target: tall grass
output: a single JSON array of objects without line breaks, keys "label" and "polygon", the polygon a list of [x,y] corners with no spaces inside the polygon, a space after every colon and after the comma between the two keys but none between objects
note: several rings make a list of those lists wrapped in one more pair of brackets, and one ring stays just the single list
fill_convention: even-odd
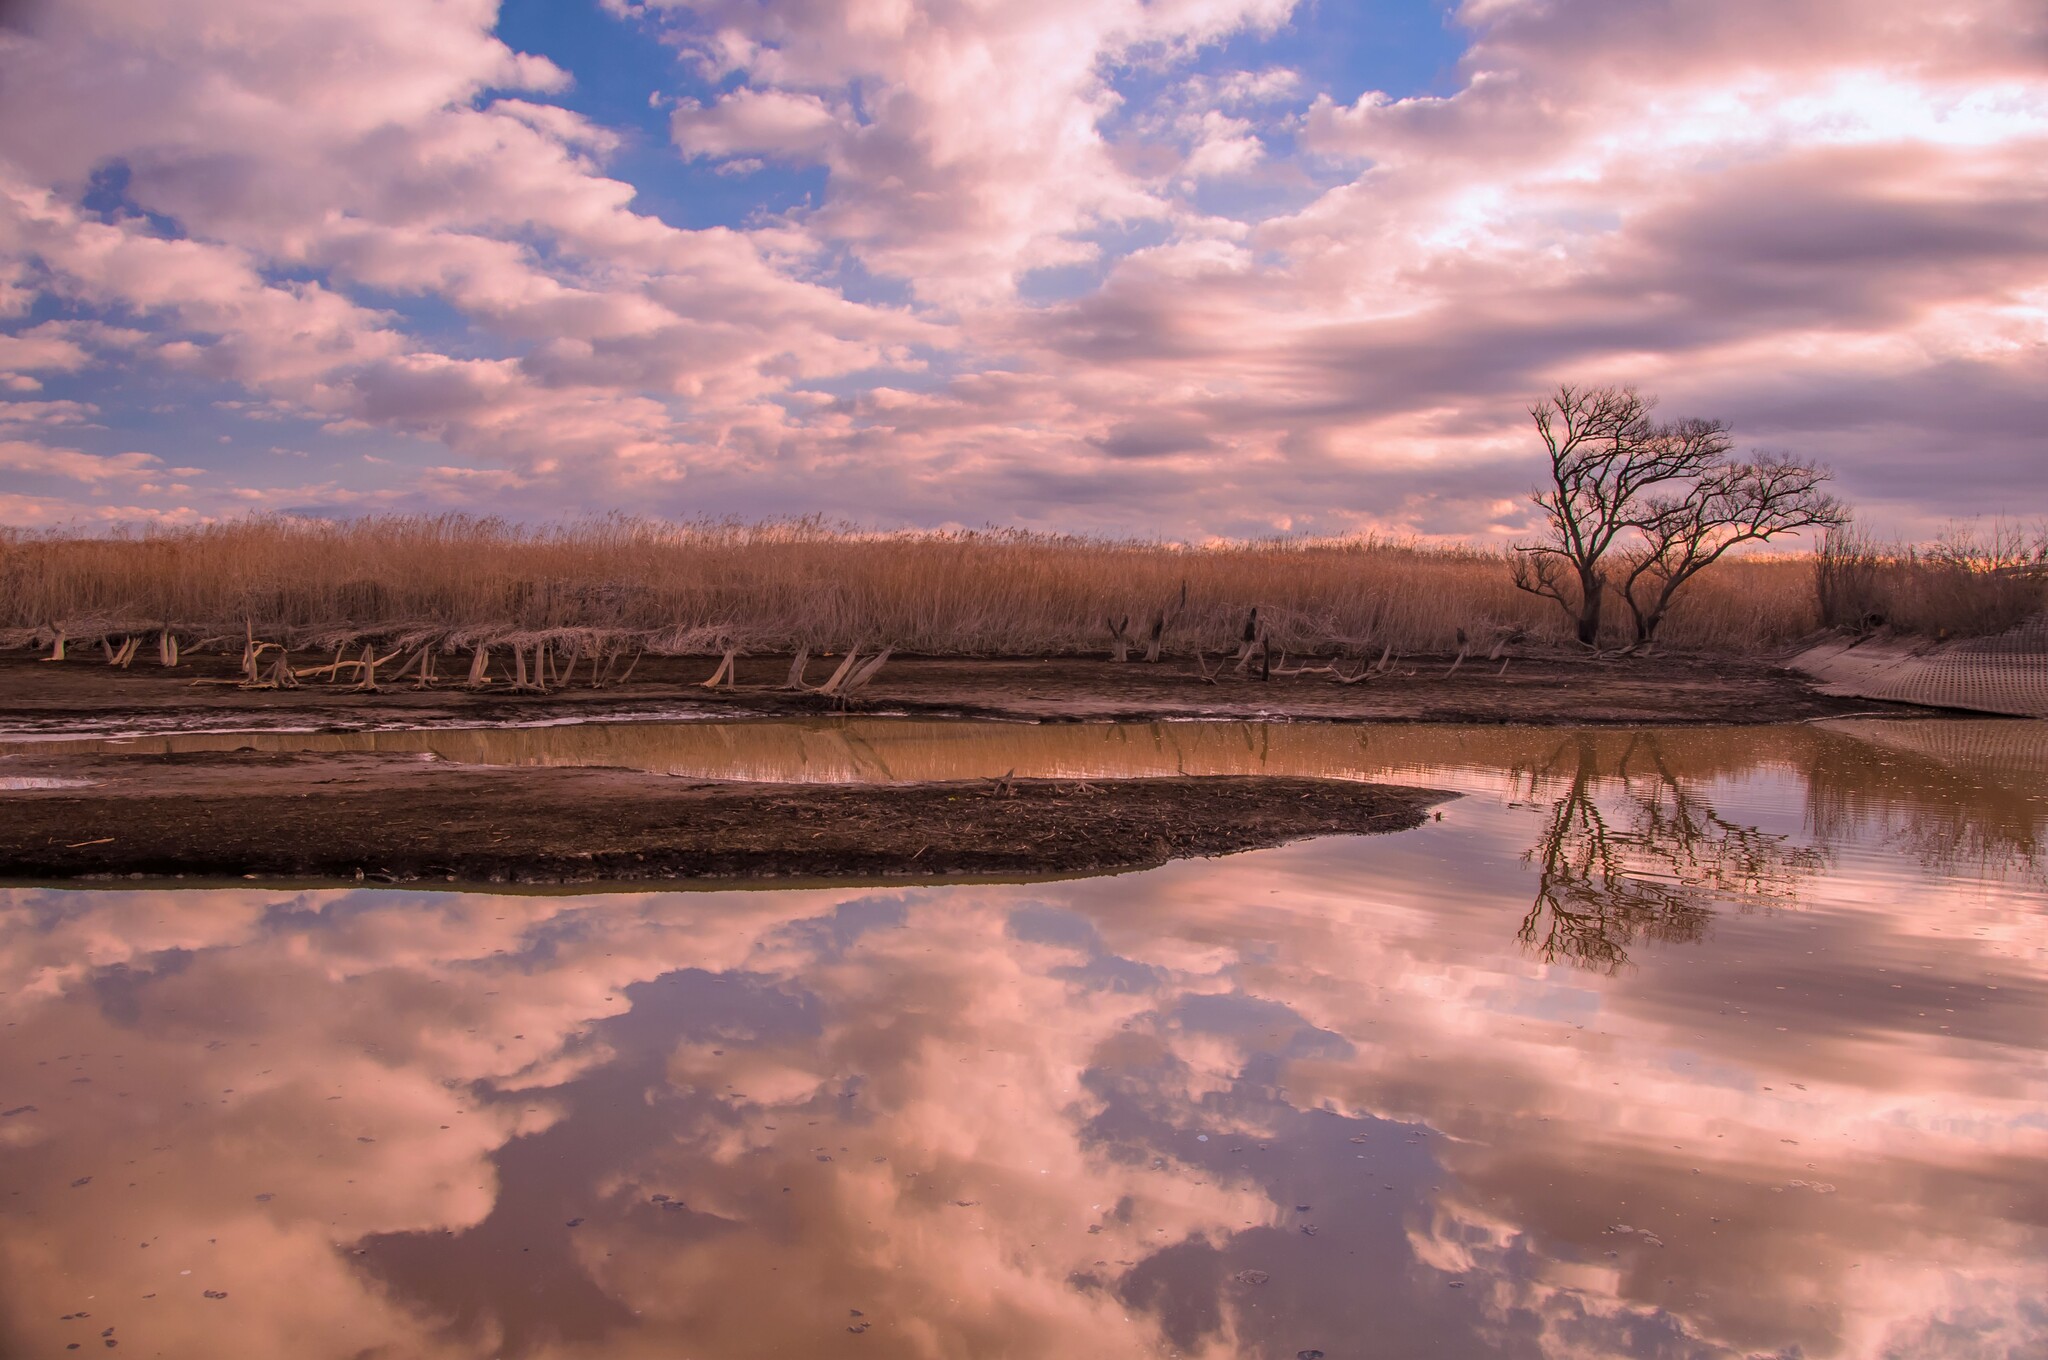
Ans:
[{"label": "tall grass", "polygon": [[1816,556],[1814,575],[1817,613],[1824,626],[1864,631],[1878,627],[1932,637],[1981,636],[1999,633],[2040,612],[2048,602],[2048,527],[2029,537],[2015,525],[2000,522],[1983,531],[1954,527],[1930,545],[1883,544],[1850,525],[1829,531]]},{"label": "tall grass", "polygon": [[[267,518],[103,537],[0,531],[0,638],[18,644],[61,627],[73,638],[170,626],[186,632],[241,635],[246,619],[261,635],[305,639],[432,632],[455,642],[571,629],[633,635],[660,652],[705,652],[727,644],[759,651],[883,644],[931,654],[1016,656],[1103,650],[1107,617],[1128,617],[1140,638],[1163,611],[1169,654],[1232,645],[1255,605],[1275,644],[1298,653],[1451,652],[1460,628],[1479,645],[1504,635],[1560,640],[1562,617],[1550,603],[1514,590],[1502,552],[1375,540],[1242,542],[1200,547],[1000,531],[871,535],[809,520],[757,524],[664,522],[620,516],[537,527],[453,515],[368,517],[344,522]],[[1737,651],[1772,649],[1819,625],[1807,559],[1760,557],[1723,563],[1682,595],[1659,640],[1668,646]]]}]

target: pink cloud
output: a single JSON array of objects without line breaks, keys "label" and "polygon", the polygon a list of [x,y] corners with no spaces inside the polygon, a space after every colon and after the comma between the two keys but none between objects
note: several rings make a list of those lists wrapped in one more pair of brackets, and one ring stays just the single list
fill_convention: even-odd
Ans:
[{"label": "pink cloud", "polygon": [[[2048,390],[2048,86],[2037,6],[1970,0],[1937,12],[1899,0],[1639,6],[1600,0],[1472,0],[1457,13],[1472,42],[1449,94],[1332,101],[1285,69],[1184,69],[1224,39],[1285,24],[1289,0],[929,0],[888,7],[722,0],[627,7],[728,87],[672,109],[674,154],[749,173],[769,161],[823,166],[827,189],[814,206],[738,226],[681,230],[642,210],[609,165],[621,135],[553,103],[565,73],[498,40],[491,4],[204,2],[203,20],[78,0],[0,35],[0,316],[21,319],[39,295],[120,322],[16,324],[0,340],[0,385],[17,394],[126,367],[240,389],[248,415],[443,444],[467,478],[394,470],[379,495],[524,512],[634,504],[758,513],[827,509],[888,522],[1021,522],[1181,533],[1287,527],[1507,536],[1532,468],[1519,410],[1556,379],[1641,382],[1677,411],[1727,415],[1745,437],[1836,461],[1850,495],[1906,520],[2036,498],[2041,391]],[[1263,177],[1290,184],[1289,207],[1229,215],[1194,202],[1195,189]],[[179,229],[79,205],[92,174],[116,158],[129,167],[128,196]],[[471,327],[461,346],[419,335],[391,298],[443,303]],[[854,301],[839,284],[845,259],[905,289],[907,306]],[[1126,108],[1107,71],[1138,65],[1170,77],[1149,105]],[[1919,468],[1934,447],[1963,453],[1933,489]],[[1105,244],[1142,224],[1142,248]]]},{"label": "pink cloud", "polygon": [[131,452],[114,455],[95,455],[72,449],[56,448],[24,440],[0,439],[0,469],[15,472],[55,476],[89,484],[116,481],[129,481],[161,475],[163,470],[160,460],[146,453]]}]

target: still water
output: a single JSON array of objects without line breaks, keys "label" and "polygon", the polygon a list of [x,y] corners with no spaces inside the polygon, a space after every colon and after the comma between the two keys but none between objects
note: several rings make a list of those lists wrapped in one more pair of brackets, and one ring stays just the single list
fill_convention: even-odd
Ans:
[{"label": "still water", "polygon": [[[933,770],[1097,776],[1220,767],[1395,777],[1465,792],[1420,831],[1321,841],[1117,877],[1040,884],[518,896],[385,890],[0,890],[0,1354],[351,1357],[1259,1356],[2032,1357],[2048,1353],[2048,723],[1966,721],[1639,732],[1275,727],[1002,728],[920,742],[790,724],[731,757],[753,777],[930,777]],[[642,752],[641,766],[716,776],[710,757],[586,729],[538,741]]]}]

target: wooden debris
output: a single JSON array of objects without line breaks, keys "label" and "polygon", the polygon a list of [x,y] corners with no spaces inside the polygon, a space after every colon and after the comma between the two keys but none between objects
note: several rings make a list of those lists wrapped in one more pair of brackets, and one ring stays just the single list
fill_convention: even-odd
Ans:
[{"label": "wooden debris", "polygon": [[1128,661],[1129,631],[1129,616],[1125,615],[1120,621],[1114,618],[1105,618],[1105,623],[1111,634],[1111,659],[1117,663],[1124,663]]},{"label": "wooden debris", "polygon": [[817,693],[828,695],[837,695],[840,691],[841,687],[849,677],[859,658],[859,647],[855,646],[849,650],[842,662],[825,684],[818,688]]},{"label": "wooden debris", "polygon": [[165,668],[175,668],[179,663],[179,646],[176,634],[167,629],[159,634],[158,647],[159,665]]},{"label": "wooden debris", "polygon": [[245,690],[269,690],[292,689],[300,687],[298,677],[290,665],[288,655],[283,648],[278,647],[279,654],[267,673],[258,672],[255,679],[246,678],[238,683],[238,687]]},{"label": "wooden debris", "polygon": [[1242,644],[1235,658],[1239,663],[1239,671],[1243,670],[1248,662],[1259,635],[1257,606],[1253,606],[1248,615],[1242,634]]},{"label": "wooden debris", "polygon": [[57,628],[55,634],[51,654],[41,659],[48,662],[61,662],[65,660],[66,636],[65,631],[61,628]]},{"label": "wooden debris", "polygon": [[804,674],[809,658],[809,648],[807,645],[800,647],[793,659],[784,685],[780,687],[785,690],[800,691],[806,689]]},{"label": "wooden debris", "polygon": [[714,689],[722,687],[728,689],[734,688],[734,675],[737,650],[728,648],[723,654],[720,664],[709,679],[700,683],[699,687]]},{"label": "wooden debris", "polygon": [[516,641],[512,646],[514,674],[512,686],[513,692],[529,692],[533,688],[528,679],[524,651]]},{"label": "wooden debris", "polygon": [[850,674],[838,691],[841,698],[850,696],[871,682],[893,653],[893,647],[885,647],[880,653],[859,667]]},{"label": "wooden debris", "polygon": [[350,688],[349,693],[378,693],[383,691],[376,681],[376,669],[378,662],[373,645],[366,643],[360,661],[361,673],[357,683]]}]

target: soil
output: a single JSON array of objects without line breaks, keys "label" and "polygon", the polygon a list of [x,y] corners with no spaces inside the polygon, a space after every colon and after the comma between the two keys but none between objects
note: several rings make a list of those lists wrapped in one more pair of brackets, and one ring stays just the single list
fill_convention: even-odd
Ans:
[{"label": "soil", "polygon": [[168,876],[308,880],[548,884],[729,879],[830,879],[1021,877],[1112,871],[1275,845],[1308,836],[1389,831],[1415,826],[1445,794],[1393,786],[1292,778],[1163,778],[1086,783],[1050,780],[873,786],[700,783],[607,768],[507,769],[381,757],[234,754],[66,758],[61,775],[104,781],[92,789],[37,789],[7,793],[0,825],[0,878],[40,881]]},{"label": "soil", "polygon": [[[1495,661],[1473,658],[1451,671],[1451,658],[1411,658],[1361,685],[1340,685],[1327,675],[1256,678],[1225,668],[1214,684],[1201,679],[1192,660],[1121,664],[1084,657],[1022,660],[893,657],[854,705],[855,711],[1063,721],[1213,718],[1546,724],[1716,724],[1793,721],[1881,709],[1910,714],[1911,707],[1820,694],[1808,678],[1763,660],[1667,655],[1611,660],[1554,654],[1516,654]],[[553,718],[591,720],[682,709],[745,716],[824,712],[839,706],[825,696],[781,690],[789,658],[741,659],[736,689],[705,690],[698,685],[717,665],[710,659],[644,657],[629,684],[600,690],[574,688],[545,695],[508,695],[500,685],[472,693],[452,686],[417,691],[407,680],[374,695],[316,683],[291,691],[244,691],[232,683],[239,657],[199,656],[172,670],[144,658],[122,671],[89,652],[52,664],[21,653],[0,658],[0,728],[107,728],[135,718],[194,720],[217,726],[528,722]],[[811,679],[821,683],[835,661],[814,660]]]}]

